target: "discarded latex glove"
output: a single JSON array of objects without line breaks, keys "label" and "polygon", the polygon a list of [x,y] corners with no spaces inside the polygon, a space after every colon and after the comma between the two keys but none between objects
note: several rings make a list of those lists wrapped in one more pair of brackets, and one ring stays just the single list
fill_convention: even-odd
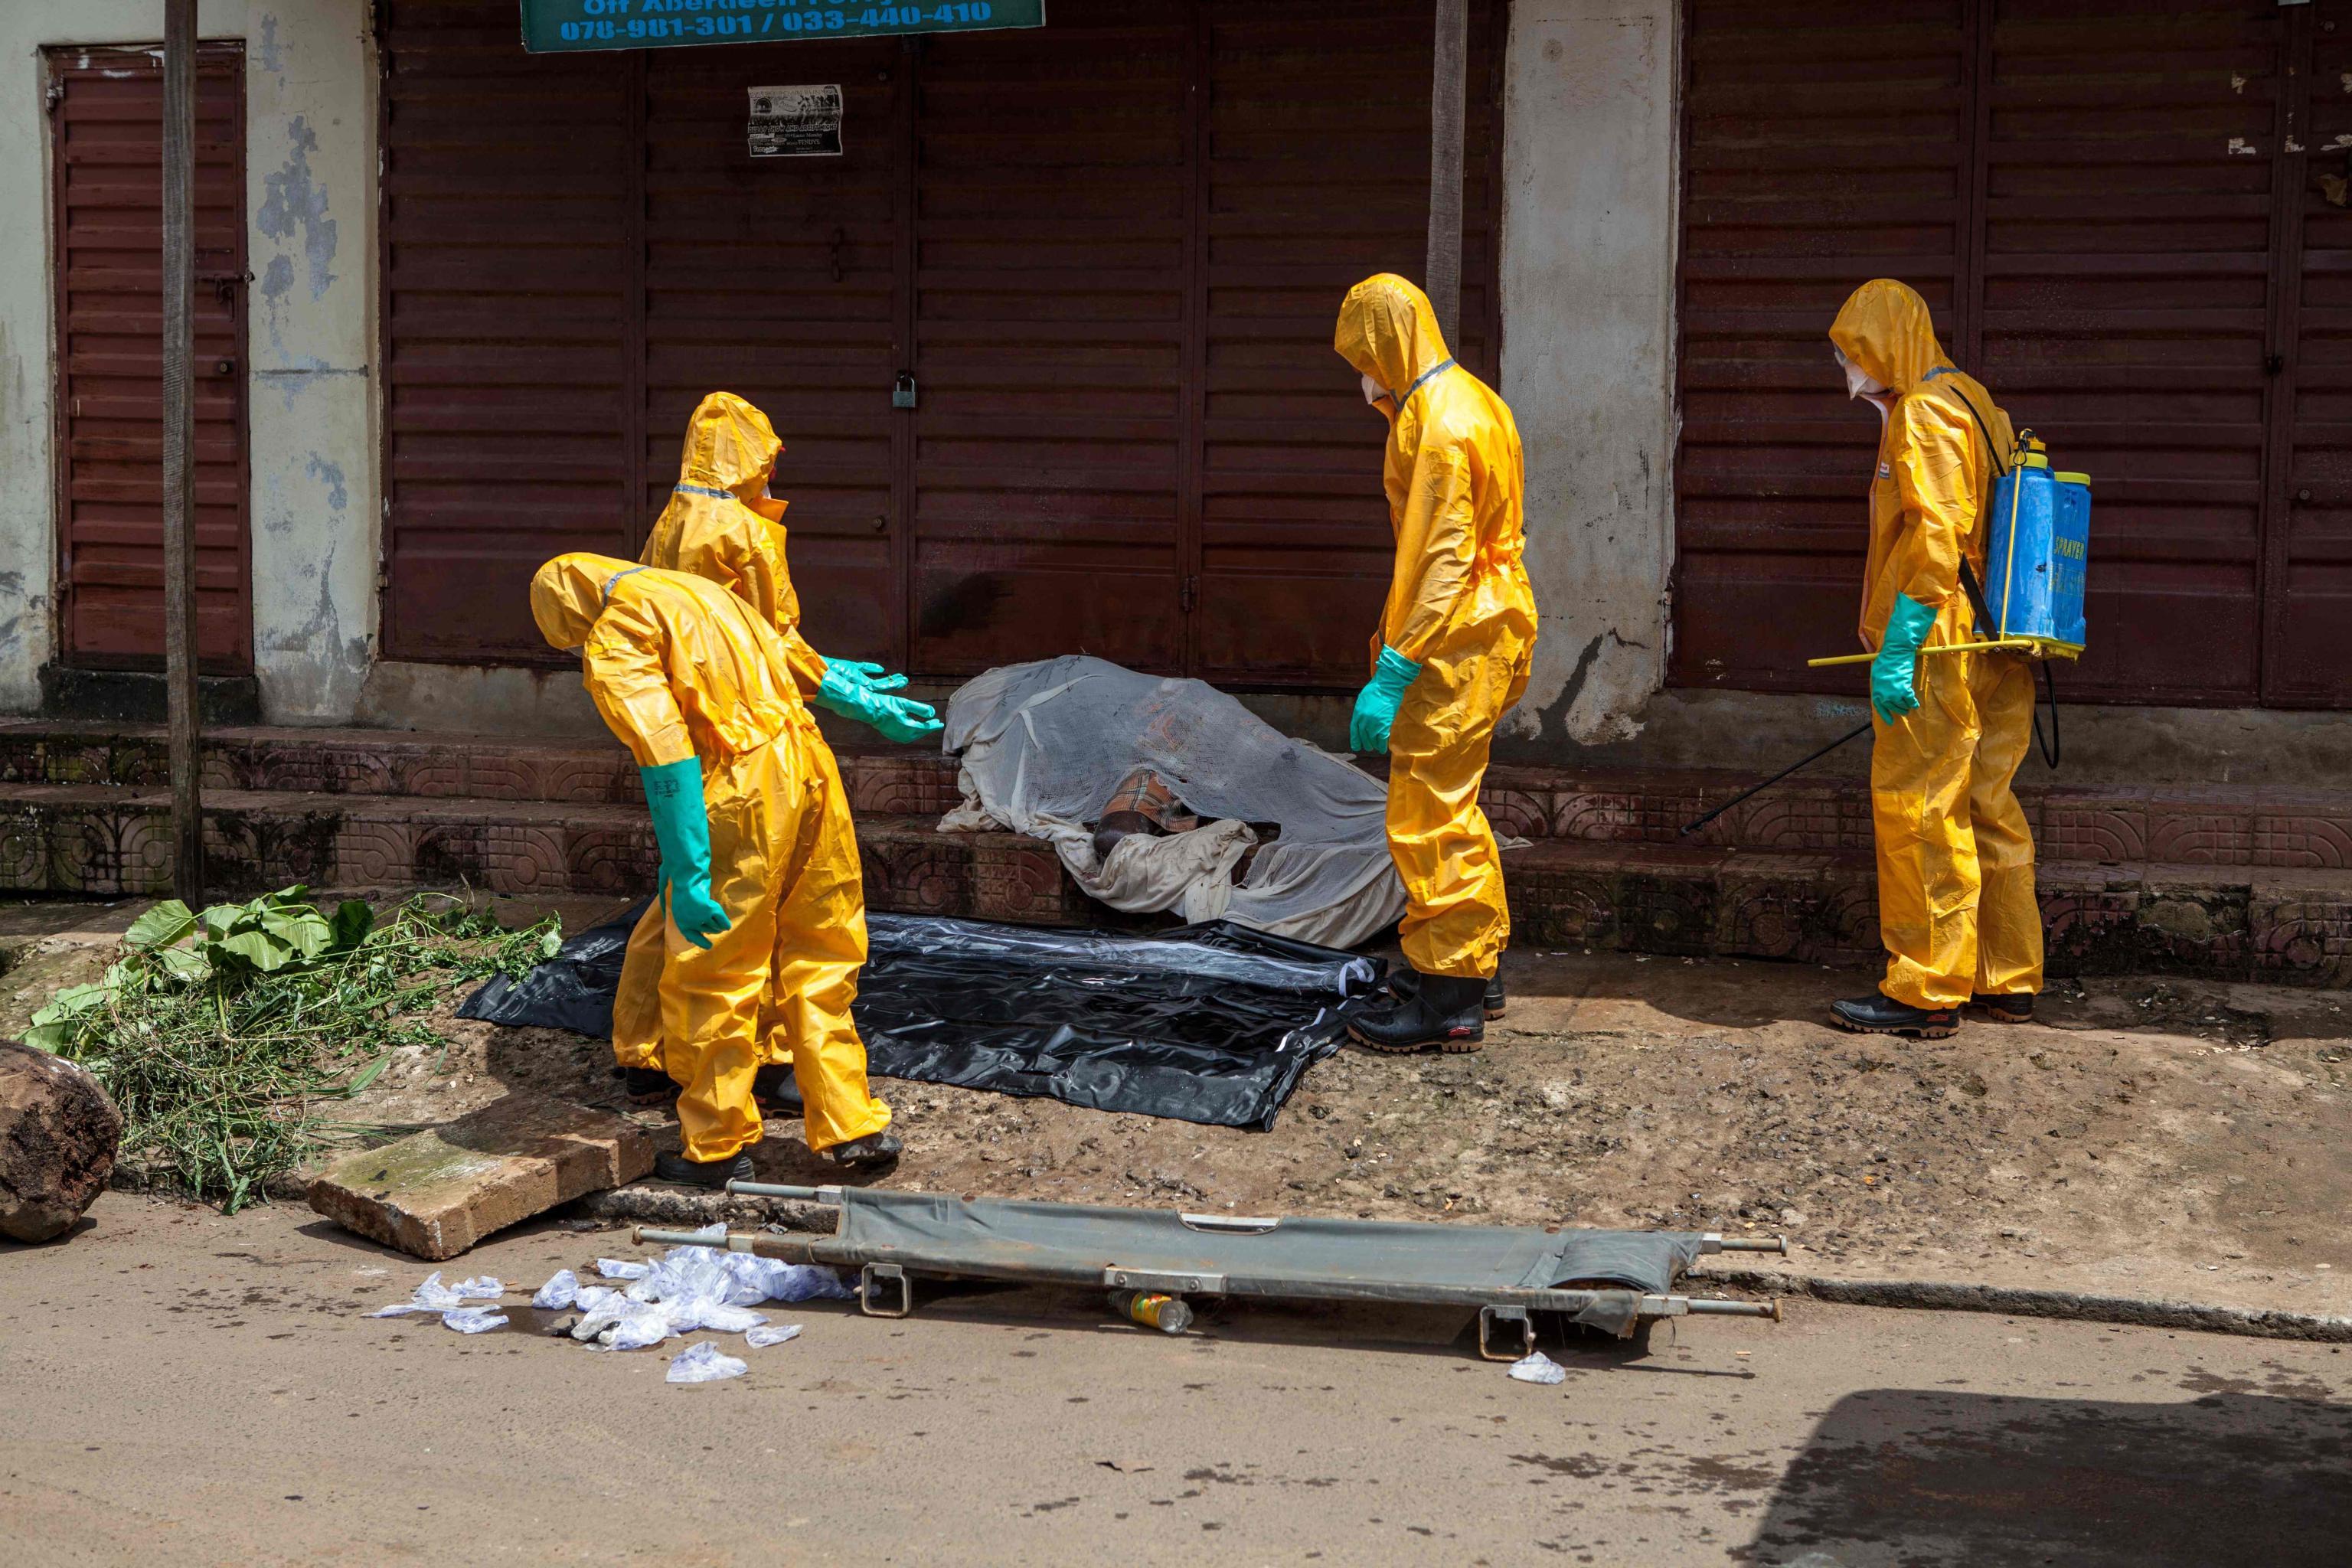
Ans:
[{"label": "discarded latex glove", "polygon": [[1508,1370],[1510,1377],[1519,1381],[1541,1384],[1558,1384],[1566,1382],[1567,1371],[1538,1350],[1513,1363]]},{"label": "discarded latex glove", "polygon": [[746,1333],[746,1342],[752,1348],[762,1348],[787,1342],[799,1336],[803,1329],[803,1324],[753,1326]]},{"label": "discarded latex glove", "polygon": [[472,1334],[483,1332],[507,1325],[509,1318],[491,1307],[466,1307],[445,1312],[441,1320],[444,1327],[462,1333]]},{"label": "discarded latex glove", "polygon": [[669,1363],[665,1381],[674,1384],[688,1384],[715,1381],[743,1375],[749,1370],[747,1362],[723,1354],[710,1342],[700,1342],[688,1348]]},{"label": "discarded latex glove", "polygon": [[766,1321],[765,1317],[746,1308],[698,1298],[689,1302],[667,1304],[668,1316],[676,1331],[683,1333],[698,1328],[728,1333],[743,1332],[756,1328]]},{"label": "discarded latex glove", "polygon": [[645,1279],[651,1271],[652,1266],[646,1263],[606,1258],[599,1258],[596,1263],[597,1271],[605,1279],[634,1280]]},{"label": "discarded latex glove", "polygon": [[579,1302],[583,1314],[571,1331],[572,1338],[583,1342],[593,1342],[623,1319],[640,1310],[636,1305],[613,1291],[604,1291],[601,1300],[592,1303],[583,1299]]},{"label": "discarded latex glove", "polygon": [[651,1346],[670,1336],[674,1329],[667,1314],[659,1309],[638,1308],[596,1336],[597,1342],[612,1350],[625,1351]]},{"label": "discarded latex glove", "polygon": [[567,1268],[560,1270],[541,1287],[531,1299],[531,1305],[536,1308],[560,1310],[574,1306],[580,1298],[581,1287],[574,1271]]},{"label": "discarded latex glove", "polygon": [[606,1349],[627,1350],[644,1348],[659,1342],[677,1331],[666,1308],[659,1304],[633,1302],[616,1293],[586,1312],[572,1331],[572,1337]]},{"label": "discarded latex glove", "polygon": [[730,1253],[725,1256],[730,1271],[758,1293],[751,1300],[791,1303],[814,1300],[856,1300],[856,1293],[829,1268]]},{"label": "discarded latex glove", "polygon": [[469,1279],[454,1288],[442,1285],[442,1273],[436,1270],[415,1288],[411,1300],[368,1314],[371,1318],[387,1318],[416,1313],[443,1313],[463,1307],[468,1296],[484,1297],[493,1300],[503,1294],[503,1287],[496,1279],[486,1276]]}]

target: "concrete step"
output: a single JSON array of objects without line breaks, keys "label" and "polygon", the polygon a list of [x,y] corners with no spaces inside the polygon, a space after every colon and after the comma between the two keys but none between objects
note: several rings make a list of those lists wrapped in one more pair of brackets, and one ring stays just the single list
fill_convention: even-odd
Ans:
[{"label": "concrete step", "polygon": [[[619,746],[384,730],[220,729],[205,738],[207,789],[634,806],[642,801],[633,763]],[[1873,846],[1866,779],[1826,773],[1790,781],[1734,809],[1685,840],[1681,828],[1752,784],[1745,773],[1702,770],[1638,771],[1509,766],[1490,770],[1481,799],[1498,830],[1531,839],[1866,855]],[[2075,789],[2059,783],[2021,791],[2043,859],[2231,867],[2352,870],[2352,790],[2158,786],[2131,790]],[[0,722],[0,783],[163,787],[169,778],[162,731],[134,725]],[[837,747],[854,807],[860,813],[937,816],[957,804],[954,760],[907,747]]]},{"label": "concrete step", "polygon": [[[641,806],[643,796],[633,758],[614,742],[573,742],[457,733],[256,727],[213,730],[202,737],[205,789]],[[167,743],[160,727],[13,720],[0,722],[0,783],[167,787],[169,777]],[[857,810],[941,815],[958,803],[953,760],[907,747],[839,747],[836,752]]]},{"label": "concrete step", "polygon": [[[463,885],[512,896],[633,896],[650,890],[657,853],[642,805],[223,789],[207,794],[207,855],[220,894],[244,894],[298,882],[344,889]],[[1787,851],[1549,837],[1504,857],[1517,944],[1542,948],[1782,960],[1867,970],[1879,964],[1874,870],[1869,855],[1838,850]],[[2352,872],[2332,869],[2047,860],[2038,878],[2053,973],[2173,972],[2219,978],[2352,986]],[[1046,925],[1165,923],[1111,912],[1081,894],[1045,844],[1009,833],[941,834],[930,811],[861,813],[858,828],[869,908]],[[169,794],[154,787],[22,784],[0,786],[0,890],[109,897],[161,895],[168,887]]]},{"label": "concrete step", "polygon": [[[430,796],[217,789],[205,794],[207,874],[220,895],[245,895],[297,882],[325,888],[469,887],[511,896],[639,896],[651,890],[659,856],[644,806]],[[858,823],[869,907],[899,912],[948,914],[1034,924],[1119,923],[1128,919],[1096,906],[1070,881],[1048,846],[1012,833],[940,834],[936,815],[869,812]],[[0,891],[110,897],[161,896],[170,887],[169,792],[156,787],[80,784],[0,785]]]},{"label": "concrete step", "polygon": [[[1619,951],[1677,956],[1747,957],[1874,970],[1881,966],[1874,859],[1864,853],[1768,851],[1552,839],[1504,856],[1517,944],[1559,950]],[[2352,986],[2352,872],[2336,869],[2154,863],[2124,864],[2044,859],[2036,877],[2051,974],[2181,973],[2209,978],[2336,987]]]}]

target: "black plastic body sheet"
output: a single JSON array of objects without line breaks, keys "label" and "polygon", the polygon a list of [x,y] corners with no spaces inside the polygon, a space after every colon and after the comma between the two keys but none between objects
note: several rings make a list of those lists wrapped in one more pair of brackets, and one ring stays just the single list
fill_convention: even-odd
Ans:
[{"label": "black plastic body sheet", "polygon": [[[855,1010],[874,1073],[1212,1124],[1269,1129],[1307,1068],[1339,1048],[1349,1001],[1374,992],[1385,982],[1385,962],[1221,922],[1150,934],[1036,929],[942,918],[869,914],[869,954]],[[577,935],[520,983],[495,978],[461,1006],[459,1017],[609,1037],[612,1005],[635,912]]]}]

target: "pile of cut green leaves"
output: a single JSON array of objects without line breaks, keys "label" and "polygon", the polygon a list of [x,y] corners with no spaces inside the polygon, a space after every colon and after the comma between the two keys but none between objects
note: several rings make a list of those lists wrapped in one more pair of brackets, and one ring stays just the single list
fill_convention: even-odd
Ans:
[{"label": "pile of cut green leaves", "polygon": [[146,1182],[235,1210],[263,1196],[268,1184],[324,1146],[361,1129],[320,1116],[320,1102],[350,1099],[376,1080],[398,1047],[446,1045],[423,1017],[452,993],[501,973],[518,977],[561,945],[555,918],[513,931],[446,895],[418,895],[379,920],[367,903],[352,900],[321,910],[299,885],[243,904],[213,906],[195,913],[175,900],[149,910],[126,932],[121,957],[98,983],[65,989],[34,1016],[26,1042],[86,1065],[111,1093],[126,1119],[120,1164]]}]

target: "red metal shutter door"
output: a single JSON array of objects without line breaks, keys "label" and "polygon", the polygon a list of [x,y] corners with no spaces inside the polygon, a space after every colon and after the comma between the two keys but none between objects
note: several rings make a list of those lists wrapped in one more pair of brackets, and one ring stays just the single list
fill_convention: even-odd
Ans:
[{"label": "red metal shutter door", "polygon": [[[893,379],[905,361],[898,334],[897,189],[906,60],[897,41],[654,51],[646,62],[645,526],[659,514],[677,479],[684,428],[695,405],[710,391],[735,391],[766,412],[785,445],[772,489],[787,500],[788,552],[810,641],[828,654],[899,659],[890,529],[895,512]],[[751,86],[838,85],[845,95],[842,155],[752,158],[746,141]]]},{"label": "red metal shutter door", "polygon": [[[154,666],[163,659],[161,129],[163,91],[160,68],[150,49],[61,49],[50,51],[59,454],[58,498],[64,662],[89,666]],[[236,44],[206,44],[199,53],[196,113],[194,353],[196,604],[200,666],[207,671],[241,674],[253,668],[245,395],[246,229],[243,51]]]},{"label": "red metal shutter door", "polygon": [[1186,322],[1186,13],[1149,0],[1056,4],[1044,30],[937,36],[924,43],[915,130],[915,378],[910,662],[924,674],[971,673],[1006,662],[1083,651],[1142,669],[1181,668],[1178,489],[1184,436],[1181,400]]},{"label": "red metal shutter door", "polygon": [[2347,205],[2352,171],[2352,5],[2329,0],[2309,10],[2308,119],[2296,127],[2303,152],[2287,151],[2277,160],[2300,210],[2300,304],[2292,347],[2292,453],[2274,516],[2284,539],[2274,541],[2264,668],[2264,700],[2287,707],[2352,707],[2352,212]]},{"label": "red metal shutter door", "polygon": [[609,54],[529,56],[520,49],[512,0],[385,0],[381,8],[383,77],[382,256],[387,500],[384,646],[391,658],[468,662],[553,659],[530,619],[527,582],[541,562],[566,550],[633,557],[646,525],[629,457],[641,373],[634,331],[633,257],[645,146],[632,118],[633,57]]},{"label": "red metal shutter door", "polygon": [[[1204,131],[1204,328],[1195,673],[1224,685],[1347,687],[1361,682],[1391,574],[1394,544],[1381,480],[1388,422],[1362,401],[1356,375],[1331,348],[1338,307],[1349,286],[1380,270],[1420,280],[1426,264],[1433,12],[1426,0],[1360,0],[1298,9],[1219,0],[1210,5]],[[1493,6],[1471,6],[1461,341],[1452,345],[1460,363],[1493,384],[1496,380],[1497,162],[1501,111],[1494,83],[1498,31]]]},{"label": "red metal shutter door", "polygon": [[1823,334],[1846,290],[1872,275],[1903,278],[1927,296],[1956,363],[1979,374],[2014,420],[2049,439],[2056,466],[2093,477],[2090,651],[2062,680],[2072,694],[2111,700],[2224,704],[2255,700],[2263,605],[2266,341],[2276,311],[2273,173],[2284,30],[2276,7],[2057,0],[2031,5],[1757,6],[1701,0],[1692,13],[1686,145],[1675,682],[1761,689],[1859,690],[1850,672],[1809,673],[1804,658],[1849,647],[1864,554],[1864,493],[1876,424],[1864,407],[1842,403]]},{"label": "red metal shutter door", "polygon": [[1877,275],[1902,279],[1925,295],[1949,345],[1966,212],[1967,39],[1959,7],[1944,0],[1696,0],[1689,11],[1679,374],[1683,426],[1676,466],[1676,574],[1673,682],[1756,689],[1861,691],[1851,672],[1808,672],[1806,658],[1853,650],[1867,539],[1866,496],[1880,424],[1868,405],[1848,401],[1825,334],[1839,306],[1857,284]]},{"label": "red metal shutter door", "polygon": [[2088,651],[2058,679],[2066,696],[2132,702],[2242,704],[2257,699],[2266,321],[2280,24],[2277,8],[2149,0],[2125,6],[2088,0],[2003,4],[1993,12],[1978,342],[1956,346],[2015,421],[2046,438],[2055,468],[2088,472],[2093,483]]}]

